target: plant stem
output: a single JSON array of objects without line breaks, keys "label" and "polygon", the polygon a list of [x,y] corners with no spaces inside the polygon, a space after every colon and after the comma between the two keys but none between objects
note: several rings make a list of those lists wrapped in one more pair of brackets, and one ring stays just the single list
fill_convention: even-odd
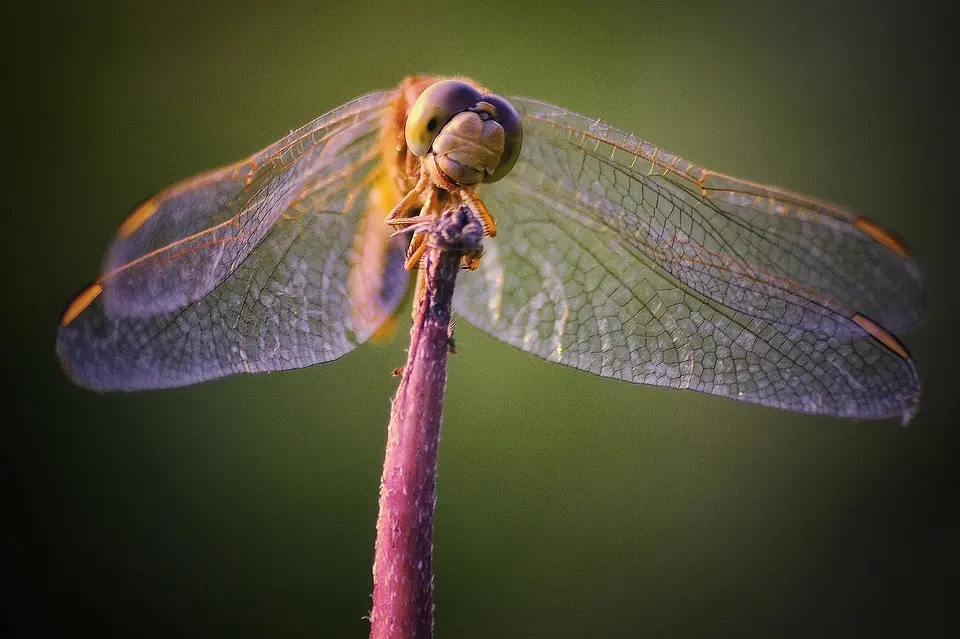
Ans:
[{"label": "plant stem", "polygon": [[424,268],[420,272],[410,347],[402,379],[392,405],[381,485],[375,550],[373,607],[371,615],[371,638],[429,638],[433,632],[432,538],[436,493],[436,471],[445,384],[452,297],[462,255],[450,247],[479,246],[479,230],[462,208],[439,220],[432,237],[441,241],[446,248],[431,247],[426,251]]}]

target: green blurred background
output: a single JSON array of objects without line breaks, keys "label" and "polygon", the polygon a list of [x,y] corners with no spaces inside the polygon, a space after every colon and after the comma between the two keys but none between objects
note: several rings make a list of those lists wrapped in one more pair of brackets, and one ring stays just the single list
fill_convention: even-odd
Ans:
[{"label": "green blurred background", "polygon": [[928,274],[931,314],[926,328],[906,337],[925,382],[920,414],[910,426],[799,416],[699,395],[613,382],[540,361],[459,323],[457,355],[451,361],[440,461],[435,547],[436,631],[441,637],[914,635],[956,630],[958,618],[957,482],[956,195],[956,111],[944,88],[957,81],[946,43],[947,13],[916,4],[626,3],[467,3],[400,6],[345,2],[333,5],[239,2],[27,5],[8,16],[5,149],[4,309],[6,547],[9,628],[18,634],[301,636],[365,637],[379,477],[394,367],[403,362],[406,330],[384,347],[364,347],[335,363],[296,372],[233,378],[183,390],[100,396],[71,387],[53,358],[56,322],[68,299],[95,276],[106,244],[129,209],[170,182],[242,157],[350,98],[420,72],[469,74],[500,93],[529,95],[598,117],[711,168],[817,195],[871,216],[905,236]]}]

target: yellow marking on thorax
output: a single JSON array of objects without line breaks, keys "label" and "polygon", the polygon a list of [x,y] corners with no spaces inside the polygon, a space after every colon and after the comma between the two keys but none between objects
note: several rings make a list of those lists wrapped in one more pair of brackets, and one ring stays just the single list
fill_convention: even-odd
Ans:
[{"label": "yellow marking on thorax", "polygon": [[388,258],[392,249],[392,228],[384,222],[385,215],[405,196],[401,189],[409,178],[406,169],[406,149],[403,140],[403,125],[409,105],[404,103],[402,91],[396,102],[385,114],[378,144],[379,162],[373,173],[364,213],[356,228],[348,284],[351,318],[355,333],[368,333],[373,342],[383,342],[393,334],[397,325],[396,317],[386,315],[394,310],[382,308],[381,296],[387,274]]},{"label": "yellow marking on thorax", "polygon": [[399,320],[396,313],[392,313],[371,335],[369,341],[378,345],[383,345],[395,334],[399,325]]},{"label": "yellow marking on thorax", "polygon": [[98,283],[94,283],[78,295],[73,299],[64,313],[61,320],[61,327],[68,327],[102,292],[102,286]]}]

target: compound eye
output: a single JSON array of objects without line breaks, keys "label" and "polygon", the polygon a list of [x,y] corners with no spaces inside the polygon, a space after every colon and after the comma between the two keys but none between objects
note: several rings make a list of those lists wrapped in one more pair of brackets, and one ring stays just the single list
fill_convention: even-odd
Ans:
[{"label": "compound eye", "polygon": [[500,124],[504,132],[504,148],[497,168],[490,174],[484,177],[483,182],[488,183],[495,182],[506,176],[515,165],[520,155],[522,144],[523,134],[520,116],[513,106],[505,99],[495,95],[483,96],[483,101],[489,103],[495,107],[496,115],[493,119]]},{"label": "compound eye", "polygon": [[458,80],[446,80],[434,84],[423,91],[409,111],[405,125],[405,137],[409,150],[418,157],[424,157],[430,150],[433,142],[439,132],[455,115],[468,109],[480,101],[482,94],[470,85]]}]

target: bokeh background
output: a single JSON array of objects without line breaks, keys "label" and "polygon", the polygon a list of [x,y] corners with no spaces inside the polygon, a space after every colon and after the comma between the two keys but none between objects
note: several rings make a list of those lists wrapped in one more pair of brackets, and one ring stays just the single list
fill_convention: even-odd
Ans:
[{"label": "bokeh background", "polygon": [[930,322],[904,339],[918,361],[925,384],[920,413],[910,426],[798,416],[695,394],[617,383],[539,361],[460,323],[450,373],[440,463],[435,543],[436,631],[442,637],[936,635],[957,629],[958,582],[956,248],[956,109],[946,96],[956,81],[956,52],[949,56],[946,12],[922,3],[619,2],[553,3],[490,2],[384,6],[377,2],[323,4],[234,2],[28,3],[8,15],[5,147],[3,323],[5,542],[6,635],[96,633],[100,636],[366,636],[379,477],[394,367],[403,362],[406,330],[385,346],[365,347],[332,364],[289,373],[231,378],[184,390],[102,396],[72,388],[54,360],[55,325],[68,299],[94,277],[111,234],[133,205],[176,180],[249,154],[344,101],[417,72],[467,73],[503,94],[527,94],[607,121],[711,168],[817,195],[870,215],[907,238],[929,277]]}]

